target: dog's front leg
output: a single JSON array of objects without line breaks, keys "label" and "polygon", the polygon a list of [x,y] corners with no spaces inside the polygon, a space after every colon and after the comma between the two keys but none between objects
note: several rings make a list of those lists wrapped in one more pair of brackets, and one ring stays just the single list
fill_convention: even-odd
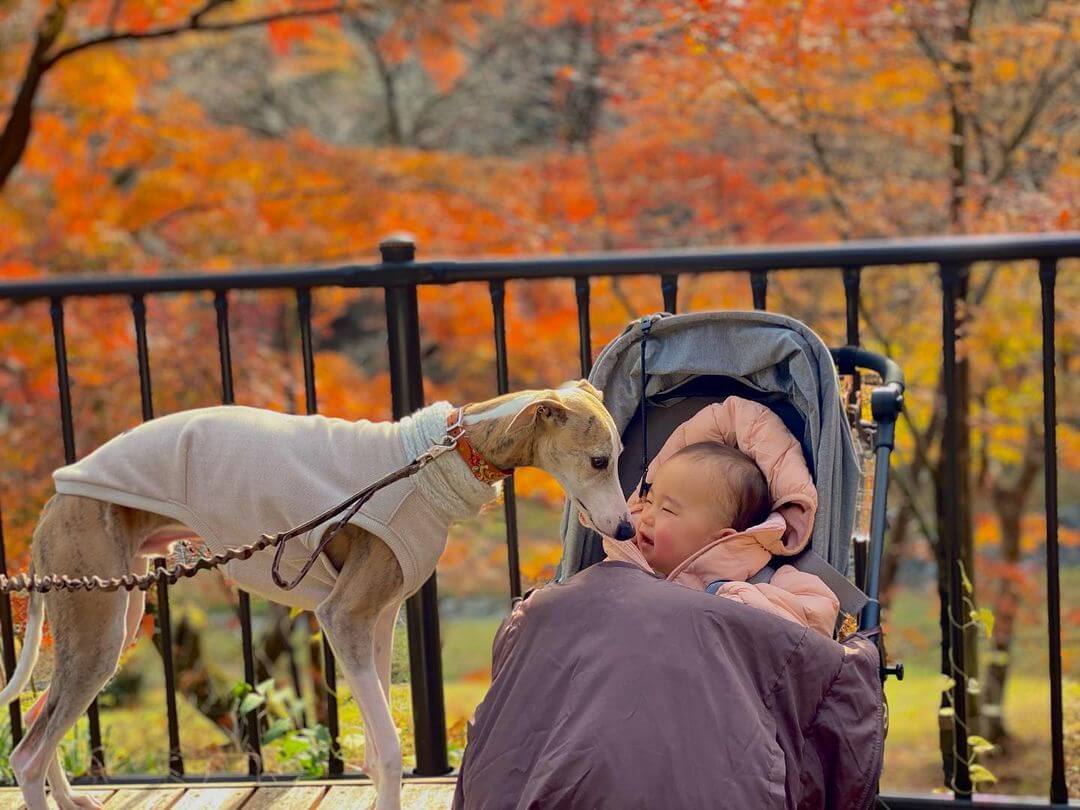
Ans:
[{"label": "dog's front leg", "polygon": [[366,733],[366,760],[378,794],[375,810],[397,810],[400,806],[401,776],[401,748],[376,660],[376,644],[380,617],[396,601],[402,582],[400,567],[391,550],[379,539],[369,535],[355,538],[349,545],[348,554],[331,594],[316,608],[316,615],[342,668],[353,695],[360,706]]},{"label": "dog's front leg", "polygon": [[[375,661],[380,683],[388,705],[392,706],[391,699],[391,676],[394,628],[400,607],[400,602],[396,602],[385,607],[379,615],[375,628]],[[364,768],[378,788],[377,750],[376,745],[377,741],[372,738],[366,741]]]}]

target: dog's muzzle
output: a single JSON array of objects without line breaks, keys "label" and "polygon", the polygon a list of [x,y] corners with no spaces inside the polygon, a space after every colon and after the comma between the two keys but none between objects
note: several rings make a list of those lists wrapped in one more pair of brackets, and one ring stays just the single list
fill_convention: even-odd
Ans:
[{"label": "dog's muzzle", "polygon": [[615,533],[615,539],[621,541],[629,540],[634,536],[635,532],[634,526],[631,522],[623,520],[619,524]]}]

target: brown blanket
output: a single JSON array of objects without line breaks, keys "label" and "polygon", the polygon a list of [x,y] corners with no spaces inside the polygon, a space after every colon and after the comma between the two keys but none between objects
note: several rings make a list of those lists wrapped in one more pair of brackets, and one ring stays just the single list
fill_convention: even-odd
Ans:
[{"label": "brown blanket", "polygon": [[516,607],[495,636],[492,686],[476,712],[458,782],[453,808],[739,808],[867,808],[872,805],[883,755],[883,706],[876,648],[862,637],[838,644],[806,628],[749,607],[653,577],[624,562],[606,562],[590,567],[564,584],[545,586]]}]

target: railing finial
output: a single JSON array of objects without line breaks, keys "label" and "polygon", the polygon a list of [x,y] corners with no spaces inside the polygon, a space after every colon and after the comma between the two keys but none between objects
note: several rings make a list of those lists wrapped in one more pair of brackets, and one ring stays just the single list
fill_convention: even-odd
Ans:
[{"label": "railing finial", "polygon": [[392,233],[380,241],[379,246],[383,263],[398,263],[414,261],[416,252],[416,241],[414,235],[403,231]]}]

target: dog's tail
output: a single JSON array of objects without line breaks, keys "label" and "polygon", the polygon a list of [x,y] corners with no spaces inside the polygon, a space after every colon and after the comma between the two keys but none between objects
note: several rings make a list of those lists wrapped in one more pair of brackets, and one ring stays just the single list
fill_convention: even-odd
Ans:
[{"label": "dog's tail", "polygon": [[32,592],[29,597],[27,623],[21,653],[12,677],[0,693],[0,707],[7,706],[20,696],[29,682],[40,651],[44,618],[44,602],[40,594]]}]

